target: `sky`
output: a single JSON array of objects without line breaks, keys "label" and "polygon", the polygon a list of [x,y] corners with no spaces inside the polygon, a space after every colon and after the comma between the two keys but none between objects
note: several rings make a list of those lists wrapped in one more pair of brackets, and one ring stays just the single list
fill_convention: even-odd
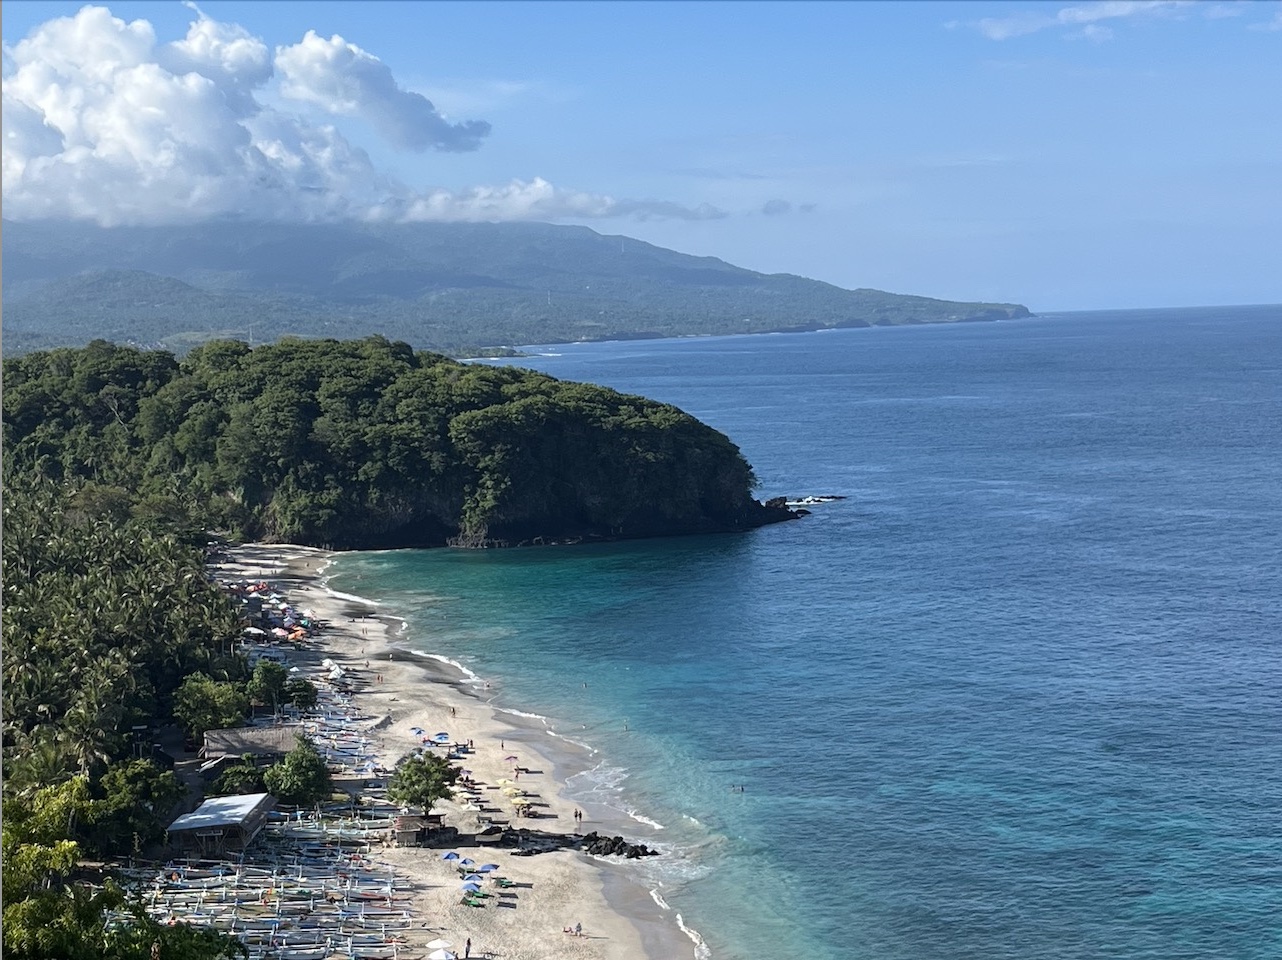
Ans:
[{"label": "sky", "polygon": [[9,0],[3,4],[3,214],[8,220],[73,219],[109,224],[188,222],[226,218],[291,220],[534,220],[579,224],[769,273],[793,273],[832,283],[952,299],[1020,302],[1037,311],[1282,302],[1282,1],[1156,0],[853,3],[689,2],[123,2],[106,5]]}]

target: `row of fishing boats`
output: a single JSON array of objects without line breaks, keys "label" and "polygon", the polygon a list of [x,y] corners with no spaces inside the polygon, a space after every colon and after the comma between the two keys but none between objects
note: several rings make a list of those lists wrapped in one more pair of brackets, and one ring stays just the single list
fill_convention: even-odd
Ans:
[{"label": "row of fishing boats", "polygon": [[[275,811],[248,849],[233,860],[176,860],[137,878],[150,914],[162,920],[193,922],[236,935],[245,945],[251,960],[413,960],[425,951],[411,943],[416,926],[412,908],[413,892],[408,881],[374,856],[373,849],[388,837],[398,811],[379,790],[372,790],[366,804],[323,805],[311,810]],[[358,725],[367,719],[353,706],[350,693],[323,675],[309,677],[318,686],[318,706],[298,719],[331,766],[367,776],[379,769],[373,741]],[[251,642],[247,650],[254,659],[256,645]]]}]

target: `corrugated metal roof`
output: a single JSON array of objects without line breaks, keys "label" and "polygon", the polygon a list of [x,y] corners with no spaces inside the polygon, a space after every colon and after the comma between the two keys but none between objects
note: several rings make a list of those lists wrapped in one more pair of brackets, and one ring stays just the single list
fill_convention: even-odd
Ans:
[{"label": "corrugated metal roof", "polygon": [[241,825],[261,807],[269,807],[275,803],[274,797],[267,793],[232,796],[215,798],[205,801],[193,812],[180,816],[167,828],[171,832],[207,829]]}]

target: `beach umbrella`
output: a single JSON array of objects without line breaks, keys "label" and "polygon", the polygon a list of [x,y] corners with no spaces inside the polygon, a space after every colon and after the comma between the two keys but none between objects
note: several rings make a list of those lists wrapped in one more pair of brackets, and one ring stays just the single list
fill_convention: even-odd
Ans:
[{"label": "beach umbrella", "polygon": [[462,884],[461,889],[471,892],[477,892],[481,890],[480,883],[474,882],[467,882]]},{"label": "beach umbrella", "polygon": [[418,727],[411,727],[410,731],[412,734],[420,736],[424,734],[423,729]]},{"label": "beach umbrella", "polygon": [[476,868],[477,872],[482,873],[487,873],[499,869],[499,865],[490,863],[492,864],[486,864]]},{"label": "beach umbrella", "polygon": [[457,852],[451,851],[442,855],[442,859],[449,861],[452,860],[456,860],[460,859],[460,855]]},{"label": "beach umbrella", "polygon": [[478,882],[485,879],[480,873],[470,873],[463,876],[461,879],[466,882]]},{"label": "beach umbrella", "polygon": [[452,947],[452,942],[441,938],[436,938],[426,943],[425,947],[432,950],[439,949],[447,949]]},{"label": "beach umbrella", "polygon": [[509,778],[501,778],[496,782],[501,786],[510,786],[515,783]]},{"label": "beach umbrella", "polygon": [[474,860],[470,858],[463,858],[458,861],[461,866],[470,867],[476,864]]},{"label": "beach umbrella", "polygon": [[504,758],[505,761],[510,762],[518,760],[520,758],[516,755],[509,755]]},{"label": "beach umbrella", "polygon": [[429,960],[456,960],[456,955],[448,950],[441,948],[435,950],[428,955]]}]

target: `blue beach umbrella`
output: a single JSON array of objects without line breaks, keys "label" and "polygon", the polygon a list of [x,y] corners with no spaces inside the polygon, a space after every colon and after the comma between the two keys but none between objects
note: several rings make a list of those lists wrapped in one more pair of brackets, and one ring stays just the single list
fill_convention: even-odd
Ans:
[{"label": "blue beach umbrella", "polygon": [[459,865],[467,867],[471,867],[475,865],[475,861],[470,858],[463,858],[459,860]]},{"label": "blue beach umbrella", "polygon": [[446,732],[439,732],[434,735],[434,739],[440,741],[450,740],[450,735]]},{"label": "blue beach umbrella", "polygon": [[460,855],[457,852],[451,851],[442,855],[442,859],[449,861],[450,860],[456,860],[460,859]]},{"label": "blue beach umbrella", "polygon": [[420,736],[424,734],[423,729],[418,727],[411,727],[410,730],[412,734]]},{"label": "blue beach umbrella", "polygon": [[466,882],[478,882],[484,879],[483,875],[476,873],[468,873],[462,877],[462,880]]},{"label": "blue beach umbrella", "polygon": [[479,884],[475,882],[468,882],[463,884],[462,885],[462,889],[469,892],[478,892],[481,888]]},{"label": "blue beach umbrella", "polygon": [[487,873],[499,869],[498,864],[486,864],[476,868],[477,873]]}]

